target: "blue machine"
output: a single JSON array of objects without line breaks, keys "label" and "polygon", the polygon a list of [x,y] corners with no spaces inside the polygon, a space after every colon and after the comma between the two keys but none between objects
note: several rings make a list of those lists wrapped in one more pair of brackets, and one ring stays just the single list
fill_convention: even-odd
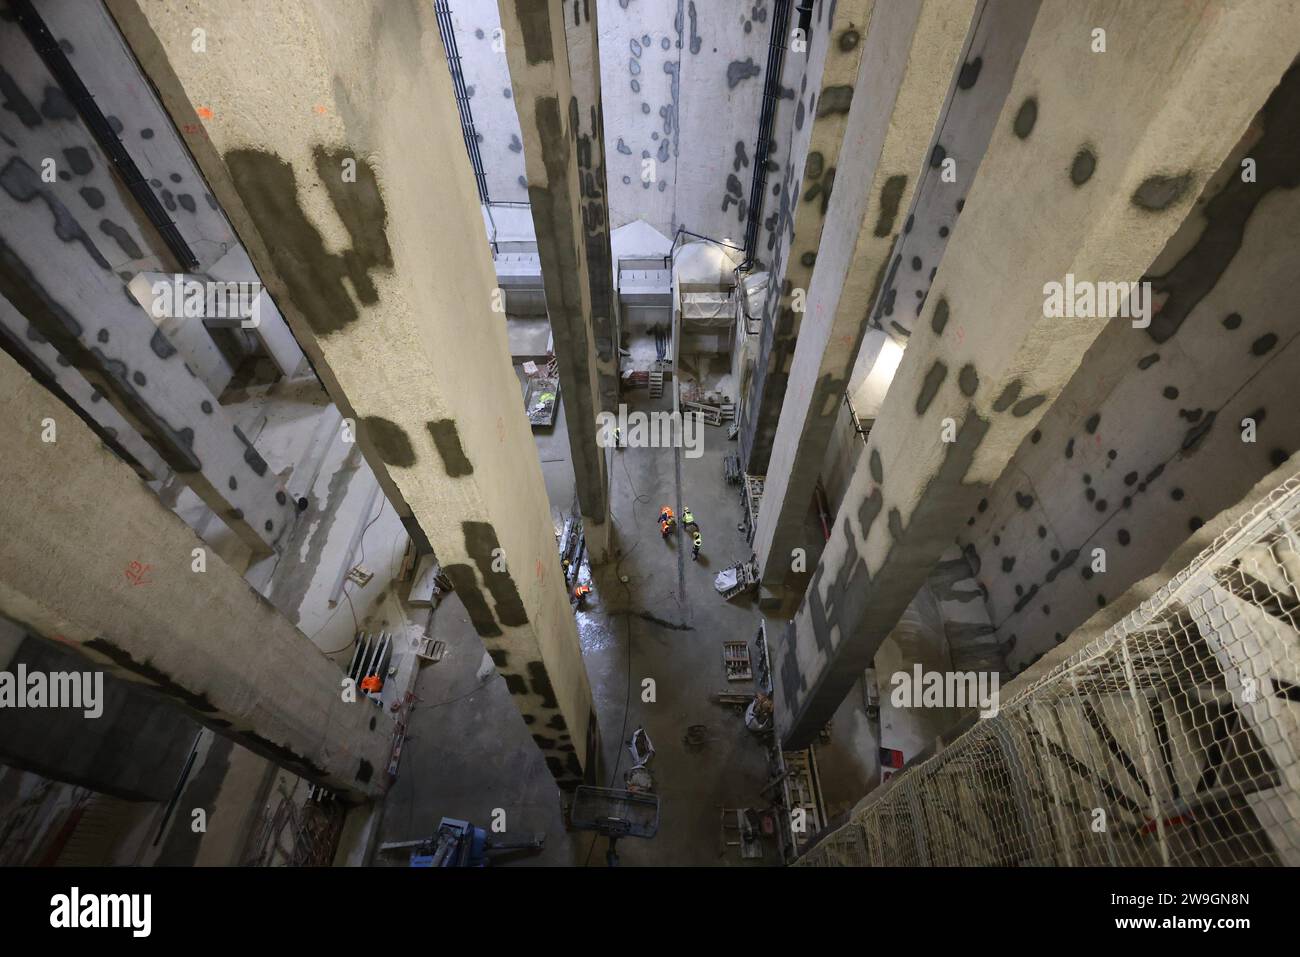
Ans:
[{"label": "blue machine", "polygon": [[528,840],[519,842],[506,842],[489,839],[485,829],[476,827],[467,821],[443,817],[434,836],[423,840],[384,845],[380,851],[389,851],[410,848],[410,866],[431,868],[482,867],[489,863],[488,852],[496,850],[541,850],[546,836],[538,833]]}]

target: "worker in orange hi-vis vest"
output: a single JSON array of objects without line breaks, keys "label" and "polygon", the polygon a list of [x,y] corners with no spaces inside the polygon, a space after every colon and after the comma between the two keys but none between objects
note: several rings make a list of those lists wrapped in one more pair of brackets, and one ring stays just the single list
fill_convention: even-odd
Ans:
[{"label": "worker in orange hi-vis vest", "polygon": [[662,537],[666,541],[676,522],[673,511],[671,507],[666,505],[661,508],[658,519]]}]

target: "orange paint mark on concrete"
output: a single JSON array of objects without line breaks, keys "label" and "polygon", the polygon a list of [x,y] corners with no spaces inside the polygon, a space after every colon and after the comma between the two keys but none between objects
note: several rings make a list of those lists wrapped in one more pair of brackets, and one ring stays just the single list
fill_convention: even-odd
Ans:
[{"label": "orange paint mark on concrete", "polygon": [[200,107],[195,111],[199,117],[206,120],[212,119],[214,115],[212,110],[207,107]]}]

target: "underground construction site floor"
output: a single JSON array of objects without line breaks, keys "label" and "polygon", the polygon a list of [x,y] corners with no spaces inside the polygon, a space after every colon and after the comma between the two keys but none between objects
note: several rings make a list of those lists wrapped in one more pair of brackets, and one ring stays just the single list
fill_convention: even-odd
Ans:
[{"label": "underground construction site floor", "polygon": [[[657,751],[651,763],[661,807],[660,831],[652,840],[620,840],[617,851],[623,864],[673,865],[755,864],[723,841],[722,809],[759,806],[769,776],[765,740],[746,729],[741,712],[714,702],[713,694],[727,689],[721,641],[752,639],[760,617],[747,597],[725,602],[712,585],[715,572],[748,554],[736,490],[724,483],[722,459],[733,448],[724,428],[707,428],[698,459],[671,448],[628,448],[609,451],[616,558],[593,570],[594,593],[576,617],[603,741],[601,785],[620,787],[631,763],[626,741],[636,727],[644,727]],[[502,679],[491,667],[458,599],[452,594],[437,608],[434,633],[449,646],[445,658],[422,669],[399,776],[386,798],[378,843],[410,840],[431,834],[441,816],[464,818],[482,826],[502,808],[508,837],[545,831],[545,847],[538,855],[502,851],[497,862],[604,866],[606,840],[586,832],[565,832],[559,792]],[[689,537],[661,538],[656,519],[663,504],[691,506],[705,542],[698,562],[691,559]],[[654,702],[643,701],[643,681],[654,681]],[[405,863],[405,858],[376,855],[375,864]],[[538,434],[543,460],[554,439]],[[764,860],[777,864],[775,842]]]}]

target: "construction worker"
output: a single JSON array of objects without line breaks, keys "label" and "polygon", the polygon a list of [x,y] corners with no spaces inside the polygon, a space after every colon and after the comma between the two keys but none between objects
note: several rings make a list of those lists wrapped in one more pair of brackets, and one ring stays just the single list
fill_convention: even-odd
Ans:
[{"label": "construction worker", "polygon": [[697,527],[692,534],[692,556],[693,560],[698,561],[698,557],[702,546],[702,539],[701,534]]},{"label": "construction worker", "polygon": [[698,526],[695,520],[692,512],[689,506],[683,506],[682,522],[684,529],[696,530]]},{"label": "construction worker", "polygon": [[578,608],[584,608],[586,599],[592,590],[591,586],[587,584],[580,584],[574,589],[573,596],[575,603]]},{"label": "construction worker", "polygon": [[666,541],[676,523],[673,511],[671,507],[666,505],[661,508],[658,519],[662,538]]},{"label": "construction worker", "polygon": [[360,684],[361,690],[366,693],[377,693],[381,691],[383,686],[383,680],[378,674],[373,674],[363,678]]}]

